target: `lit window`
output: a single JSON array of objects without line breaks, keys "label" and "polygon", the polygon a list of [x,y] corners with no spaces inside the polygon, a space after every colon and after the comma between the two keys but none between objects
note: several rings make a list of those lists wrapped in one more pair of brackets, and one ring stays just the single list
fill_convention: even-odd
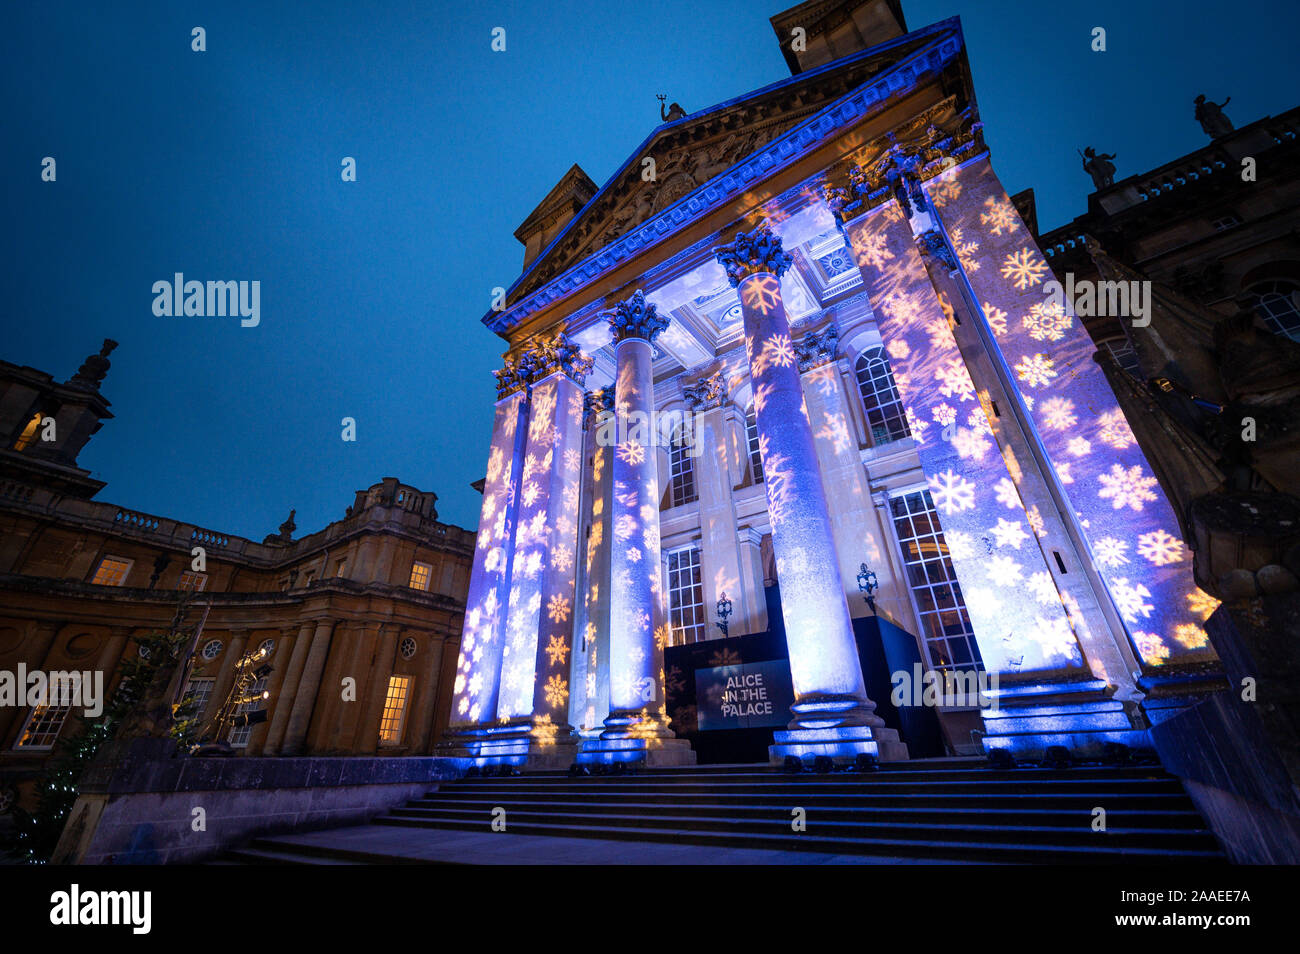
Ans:
[{"label": "lit window", "polygon": [[409,587],[417,590],[428,591],[431,577],[431,565],[423,563],[417,562],[413,563],[410,576]]},{"label": "lit window", "polygon": [[1290,281],[1270,281],[1252,285],[1248,290],[1248,306],[1254,309],[1270,332],[1289,337],[1293,340],[1300,341],[1300,285]]},{"label": "lit window", "polygon": [[667,554],[670,620],[674,645],[701,641],[705,638],[707,625],[701,576],[700,550],[693,546],[672,551]]},{"label": "lit window", "polygon": [[24,450],[35,442],[42,418],[42,416],[38,411],[31,419],[25,427],[13,445],[13,449],[19,451]]},{"label": "lit window", "polygon": [[101,560],[91,581],[94,584],[110,586],[123,586],[133,561],[105,555]]},{"label": "lit window", "polygon": [[674,433],[669,450],[670,467],[669,472],[669,507],[675,507],[694,502],[698,499],[695,488],[693,470],[692,444],[684,428],[680,428]]},{"label": "lit window", "polygon": [[[266,689],[268,677],[261,677],[254,682],[248,691],[249,696],[253,696],[256,701],[241,703],[236,707],[236,716],[256,711],[264,707],[264,702],[259,697]],[[229,743],[232,747],[241,748],[246,747],[251,736],[254,726],[237,726],[230,732]]]},{"label": "lit window", "polygon": [[395,675],[390,677],[379,732],[379,743],[393,745],[400,742],[405,709],[410,689],[411,677]]},{"label": "lit window", "polygon": [[184,571],[181,575],[178,588],[181,590],[196,591],[205,591],[207,574],[193,571]]},{"label": "lit window", "polygon": [[52,749],[72,706],[54,706],[38,705],[32,709],[15,748],[46,750]]},{"label": "lit window", "polygon": [[859,388],[866,412],[873,445],[878,446],[910,436],[910,432],[901,400],[895,384],[888,358],[883,348],[876,345],[863,351],[856,361],[855,370]]},{"label": "lit window", "polygon": [[902,551],[908,581],[916,601],[921,627],[932,667],[937,670],[966,670],[982,668],[982,662],[943,533],[928,490],[890,498],[890,508]]},{"label": "lit window", "polygon": [[754,408],[751,406],[746,415],[746,430],[748,450],[754,484],[761,483],[764,479],[760,449],[758,428]]},{"label": "lit window", "polygon": [[1141,378],[1141,373],[1138,356],[1127,338],[1118,338],[1102,342],[1120,367],[1134,377]]},{"label": "lit window", "polygon": [[215,677],[197,677],[189,680],[183,698],[188,700],[184,710],[189,718],[202,719],[215,685]]}]

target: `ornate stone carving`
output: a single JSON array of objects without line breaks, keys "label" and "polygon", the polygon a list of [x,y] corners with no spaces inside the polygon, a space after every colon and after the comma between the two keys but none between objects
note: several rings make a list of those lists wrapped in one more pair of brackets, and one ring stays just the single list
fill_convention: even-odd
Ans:
[{"label": "ornate stone carving", "polygon": [[108,356],[119,344],[111,339],[104,339],[103,344],[99,352],[87,357],[76,373],[67,383],[70,385],[96,391],[104,379],[111,365]]},{"label": "ornate stone carving", "polygon": [[539,335],[526,339],[514,355],[507,355],[502,370],[493,372],[497,379],[499,399],[528,387],[559,370],[581,385],[592,366],[594,360],[587,356],[560,331],[550,335]]},{"label": "ornate stone carving", "polygon": [[609,322],[615,343],[632,338],[639,338],[651,343],[669,326],[669,319],[658,315],[655,306],[651,303],[646,302],[642,291],[638,289],[633,295],[602,314]]},{"label": "ornate stone carving", "polygon": [[859,162],[846,169],[847,181],[843,187],[828,182],[823,188],[823,197],[840,223],[892,198],[897,198],[907,216],[928,206],[919,185],[984,149],[981,124],[972,107],[957,114],[953,128],[947,130],[938,124],[939,117],[952,111],[952,98],[936,105],[868,146],[859,154],[873,156],[868,160]]},{"label": "ornate stone carving", "polygon": [[1200,124],[1203,130],[1212,140],[1225,136],[1234,131],[1234,125],[1222,111],[1222,107],[1227,105],[1230,101],[1230,96],[1222,103],[1215,103],[1206,99],[1205,95],[1201,94],[1196,97],[1194,117]]},{"label": "ornate stone carving", "polygon": [[714,250],[717,261],[725,267],[731,286],[736,287],[748,276],[764,272],[773,274],[778,278],[791,267],[793,260],[789,254],[784,252],[780,238],[766,225],[762,225],[752,231],[738,233],[732,242]]},{"label": "ornate stone carving", "polygon": [[614,403],[614,387],[607,387],[584,392],[584,417],[583,426],[585,430],[605,412],[612,412]]},{"label": "ornate stone carving", "polygon": [[835,359],[838,347],[838,330],[832,323],[820,332],[812,331],[803,336],[795,346],[800,372],[805,372]]},{"label": "ornate stone carving", "polygon": [[700,411],[719,406],[726,392],[726,386],[721,369],[693,383],[683,386],[683,393],[693,411]]},{"label": "ornate stone carving", "polygon": [[923,252],[935,257],[951,271],[955,271],[958,267],[958,263],[950,247],[940,232],[936,229],[930,229],[920,235],[918,241]]}]

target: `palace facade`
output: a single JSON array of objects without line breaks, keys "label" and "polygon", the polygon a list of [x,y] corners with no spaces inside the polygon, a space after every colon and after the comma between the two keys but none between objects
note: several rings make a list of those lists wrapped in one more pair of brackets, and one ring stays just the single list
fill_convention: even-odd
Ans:
[{"label": "palace facade", "polygon": [[[107,342],[64,384],[36,369],[0,362],[0,566],[0,671],[103,672],[108,693],[116,687],[121,660],[139,651],[137,637],[169,631],[183,592],[189,595],[186,632],[201,624],[188,691],[195,699],[194,716],[206,725],[229,695],[239,657],[263,647],[272,670],[253,686],[268,699],[241,707],[265,721],[233,729],[228,740],[240,754],[428,754],[447,722],[474,535],[438,520],[434,495],[389,478],[357,493],[341,519],[296,539],[293,516],[261,542],[92,499],[105,486],[76,463],[82,448],[112,415],[101,389],[114,343]],[[8,803],[25,792],[61,738],[75,731],[83,713],[70,705],[0,706],[0,786]],[[352,679],[353,691],[345,697],[344,679]]]},{"label": "palace facade", "polygon": [[[675,109],[600,188],[574,165],[515,234],[526,245],[524,272],[484,323],[507,340],[446,751],[486,762],[560,766],[573,762],[690,762],[670,698],[681,676],[663,661],[678,646],[708,639],[781,634],[794,703],[773,732],[768,757],[908,758],[908,741],[886,700],[867,693],[885,675],[865,665],[864,630],[906,632],[926,672],[984,674],[997,705],[940,707],[944,751],[957,755],[1000,749],[1037,756],[1054,746],[1093,756],[1116,744],[1148,748],[1150,726],[1223,684],[1204,624],[1219,602],[1197,586],[1178,520],[1094,355],[1096,343],[1069,303],[1049,294],[1052,269],[1030,226],[1032,195],[1007,196],[987,150],[958,20],[908,31],[897,2],[806,2],[772,19],[793,77],[695,114]],[[667,428],[601,427],[654,414]],[[715,667],[748,663],[719,650]]]}]

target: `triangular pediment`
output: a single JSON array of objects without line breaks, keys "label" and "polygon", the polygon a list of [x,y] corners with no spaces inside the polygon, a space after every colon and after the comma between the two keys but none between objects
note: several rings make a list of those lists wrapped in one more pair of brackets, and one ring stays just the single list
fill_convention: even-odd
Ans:
[{"label": "triangular pediment", "polygon": [[[526,266],[523,277],[511,288],[508,300],[512,303],[537,289],[572,264],[594,253],[730,168],[832,102],[886,70],[932,39],[928,36],[914,34],[783,81],[661,126],[642,144],[544,250]],[[654,178],[648,181],[643,176],[643,158],[654,158]]]}]

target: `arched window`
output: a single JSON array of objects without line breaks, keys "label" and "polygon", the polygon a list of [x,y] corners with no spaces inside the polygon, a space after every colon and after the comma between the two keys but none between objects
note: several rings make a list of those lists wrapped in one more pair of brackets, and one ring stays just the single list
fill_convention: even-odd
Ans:
[{"label": "arched window", "polygon": [[887,356],[882,346],[876,346],[864,350],[858,357],[855,368],[858,384],[866,412],[873,445],[877,446],[911,436],[901,400],[895,384]]},{"label": "arched window", "polygon": [[1300,285],[1292,281],[1274,280],[1254,284],[1248,288],[1248,306],[1254,309],[1270,332],[1288,337],[1300,342]]},{"label": "arched window", "polygon": [[759,437],[755,410],[752,404],[746,414],[746,430],[748,451],[753,477],[753,484],[761,483],[764,479],[759,441]]},{"label": "arched window", "polygon": [[670,470],[669,491],[669,507],[675,507],[694,502],[698,499],[694,482],[693,467],[693,446],[687,432],[683,427],[674,432],[669,451]]}]

